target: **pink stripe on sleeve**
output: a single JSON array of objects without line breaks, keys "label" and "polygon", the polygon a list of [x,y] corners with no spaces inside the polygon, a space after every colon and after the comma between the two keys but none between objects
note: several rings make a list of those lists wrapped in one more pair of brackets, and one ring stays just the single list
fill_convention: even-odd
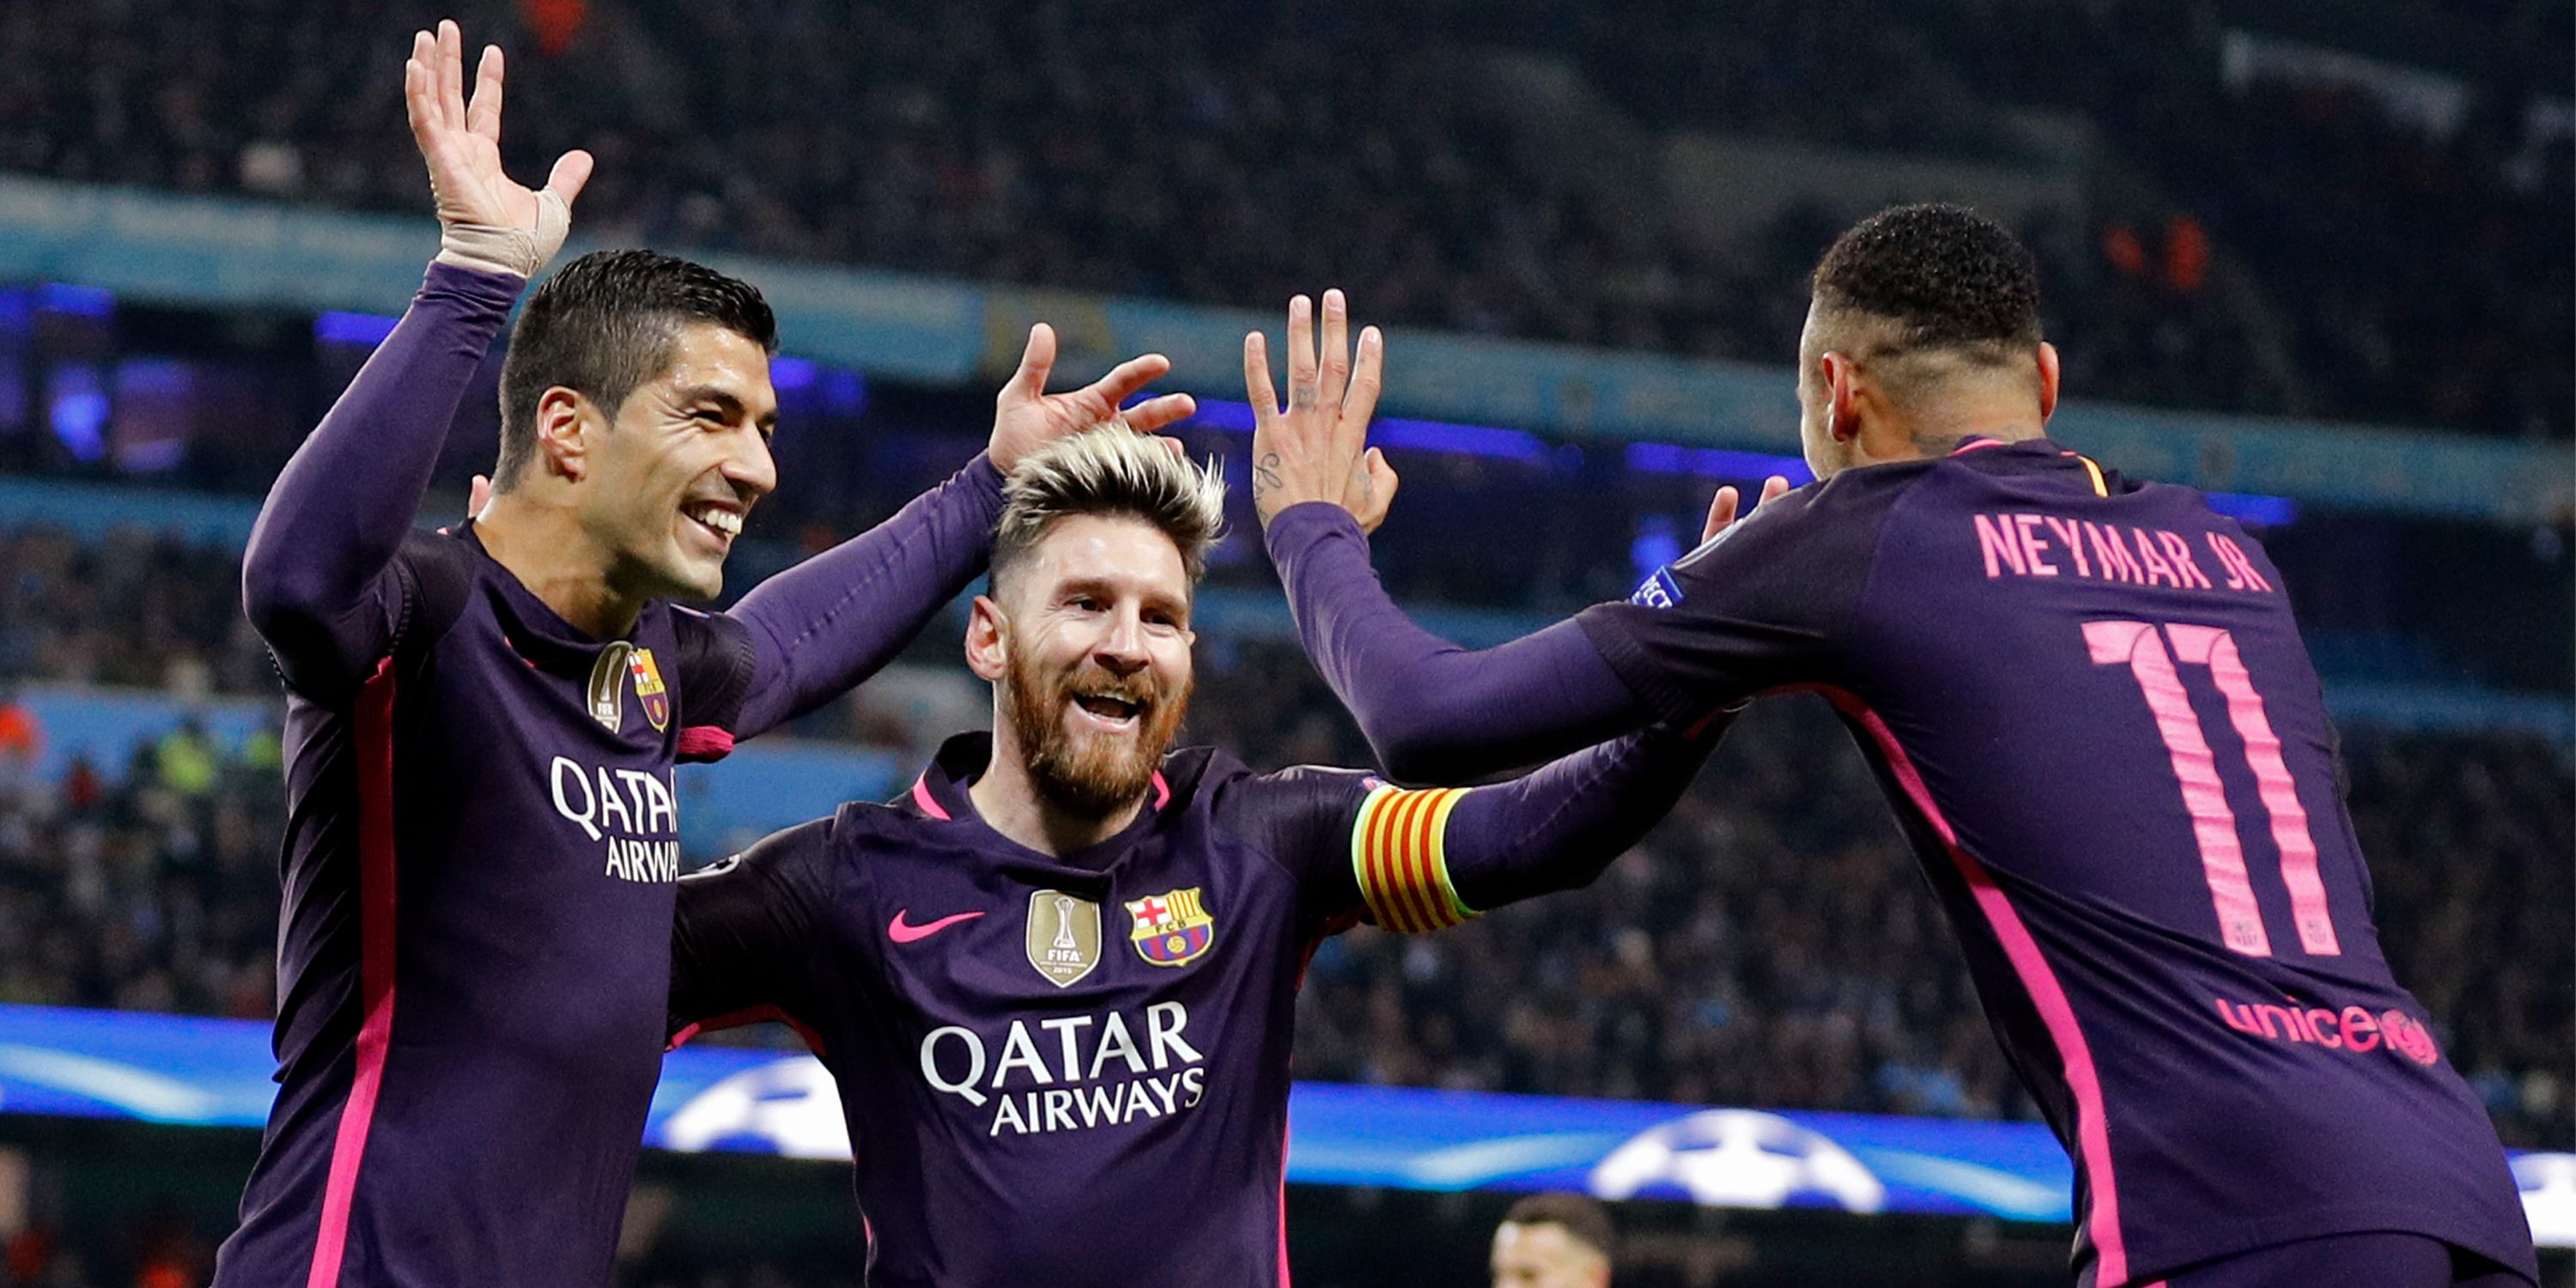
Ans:
[{"label": "pink stripe on sleeve", "polygon": [[1922,778],[1885,722],[1854,694],[1829,687],[1820,691],[1843,713],[1860,723],[1884,756],[1903,791],[1937,833],[2023,985],[2056,1046],[2076,1109],[2076,1132],[2083,1173],[2093,1194],[2087,1227],[2099,1259],[2096,1282],[2115,1286],[2129,1277],[2107,1130],[2106,1109],[2093,1057],[2061,984],[2009,899],[1982,865],[1960,847],[1955,830],[1938,808]]},{"label": "pink stripe on sleeve", "polygon": [[912,790],[912,798],[917,807],[934,819],[950,822],[951,816],[935,798],[926,786],[926,777],[917,778]]},{"label": "pink stripe on sleeve", "polygon": [[334,1288],[340,1278],[360,1168],[382,1082],[394,1012],[396,858],[394,838],[392,721],[395,687],[391,659],[384,660],[355,702],[360,868],[359,872],[361,1025],[355,1041],[355,1072],[336,1132],[307,1288]]}]

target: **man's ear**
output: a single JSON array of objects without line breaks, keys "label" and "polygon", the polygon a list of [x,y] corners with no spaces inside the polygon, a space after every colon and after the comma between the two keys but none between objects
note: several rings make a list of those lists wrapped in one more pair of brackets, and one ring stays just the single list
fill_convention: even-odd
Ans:
[{"label": "man's ear", "polygon": [[978,595],[972,602],[965,640],[966,660],[972,672],[987,683],[998,682],[1006,673],[1008,660],[1005,619],[999,606],[988,595]]},{"label": "man's ear", "polygon": [[2036,358],[2039,381],[2039,413],[2043,425],[2053,414],[2058,402],[2061,372],[2060,357],[2053,344],[2042,340],[2037,349]]},{"label": "man's ear", "polygon": [[586,455],[591,444],[592,425],[600,419],[594,405],[584,395],[568,387],[556,386],[541,394],[534,421],[537,455],[548,473],[577,482],[586,476],[589,466]]},{"label": "man's ear", "polygon": [[1862,396],[1859,388],[1857,364],[1844,353],[1829,351],[1819,359],[1828,399],[1827,430],[1836,442],[1846,442],[1858,437],[1862,429],[1859,405]]}]

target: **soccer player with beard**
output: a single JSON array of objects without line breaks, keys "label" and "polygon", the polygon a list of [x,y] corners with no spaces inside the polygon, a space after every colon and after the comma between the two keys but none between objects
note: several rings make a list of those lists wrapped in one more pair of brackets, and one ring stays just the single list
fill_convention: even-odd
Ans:
[{"label": "soccer player with beard", "polygon": [[1209,747],[1169,751],[1192,692],[1191,594],[1220,521],[1223,482],[1130,435],[1108,430],[1047,446],[1014,472],[995,540],[991,593],[976,599],[965,645],[970,667],[995,688],[995,731],[954,737],[901,800],[848,806],[681,880],[671,1004],[676,1034],[769,1014],[799,1025],[836,1078],[852,1139],[874,1285],[965,1287],[1285,1283],[1282,1182],[1294,996],[1316,943],[1364,917],[1393,932],[1432,931],[1517,899],[1588,882],[1667,810],[1695,773],[1713,736],[1651,730],[1559,760],[1518,781],[1469,790],[1401,791],[1361,772],[1303,767],[1264,775]]},{"label": "soccer player with beard", "polygon": [[[2342,804],[2332,729],[2278,573],[2254,538],[2187,488],[2124,480],[2043,436],[2058,395],[2059,357],[2041,335],[2034,262],[2008,231],[1957,206],[1885,210],[1841,235],[1819,262],[1797,366],[1805,456],[1820,481],[1772,502],[1649,579],[1635,596],[1482,653],[1450,647],[1407,621],[1377,582],[1346,494],[1369,473],[1337,374],[1300,355],[1306,301],[1291,304],[1291,407],[1276,410],[1259,336],[1247,337],[1246,374],[1256,408],[1255,498],[1309,653],[1395,773],[1447,782],[1655,721],[1687,720],[1770,691],[1818,691],[1849,724],[1955,928],[1997,1038],[2076,1164],[2074,1271],[2087,1288],[2347,1284],[2497,1288],[2537,1280],[2531,1237],[2492,1124],[2437,1045],[2421,1004],[2395,982],[2372,927],[2370,879]],[[1350,386],[1374,391],[1384,343],[1368,330]],[[1348,365],[1342,300],[1326,297],[1326,354]]]},{"label": "soccer player with beard", "polygon": [[[771,459],[773,315],[754,288],[696,265],[642,251],[602,252],[567,265],[528,301],[504,364],[497,491],[476,521],[434,536],[412,522],[457,405],[520,292],[560,244],[590,159],[567,154],[542,192],[511,183],[498,164],[503,58],[487,48],[470,103],[457,27],[419,34],[405,71],[408,112],[436,194],[443,246],[411,308],[278,478],[244,556],[244,602],[286,681],[289,814],[279,957],[278,1094],[217,1285],[587,1288],[605,1284],[659,1064],[678,850],[674,761],[708,758],[845,690],[878,667],[981,569],[1006,467],[1038,443],[1094,423],[1169,364],[1140,359],[1079,394],[1043,395],[1052,338],[1041,332],[1000,400],[989,453],[870,533],[765,582],[726,615],[695,614],[666,601],[713,597],[744,515],[777,482]],[[1128,412],[1142,426],[1187,412],[1177,395]]]}]

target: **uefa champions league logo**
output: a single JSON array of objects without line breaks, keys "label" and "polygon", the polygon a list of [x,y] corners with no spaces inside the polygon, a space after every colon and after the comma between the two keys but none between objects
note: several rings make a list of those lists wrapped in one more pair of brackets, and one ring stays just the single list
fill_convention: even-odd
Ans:
[{"label": "uefa champions league logo", "polygon": [[1779,1115],[1749,1110],[1716,1109],[1660,1124],[1627,1141],[1596,1165],[1589,1180],[1594,1194],[1607,1199],[1646,1197],[1680,1198],[1707,1205],[1756,1208],[1823,1207],[1859,1213],[1876,1213],[1886,1206],[1886,1187],[1847,1150],[1824,1136]]}]

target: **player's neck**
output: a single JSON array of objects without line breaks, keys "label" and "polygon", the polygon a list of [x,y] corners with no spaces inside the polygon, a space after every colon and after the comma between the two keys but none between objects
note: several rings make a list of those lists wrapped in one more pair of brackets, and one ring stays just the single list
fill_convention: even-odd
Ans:
[{"label": "player's neck", "polygon": [[606,572],[607,560],[568,508],[547,505],[514,492],[495,496],[475,522],[475,534],[487,553],[560,618],[585,634],[603,640],[621,637],[634,628],[644,601],[616,593]]},{"label": "player's neck", "polygon": [[1037,790],[1016,752],[1007,750],[997,736],[994,755],[982,776],[969,786],[967,795],[984,823],[1009,840],[1031,850],[1059,858],[1086,850],[1114,837],[1131,825],[1143,807],[1143,795],[1123,808],[1097,820],[1051,807]]},{"label": "player's neck", "polygon": [[1957,407],[1937,417],[1893,417],[1867,428],[1854,442],[1851,465],[1865,465],[1938,458],[1949,455],[1970,442],[1983,438],[2009,444],[2044,437],[2045,422],[2028,403],[1986,406]]}]

